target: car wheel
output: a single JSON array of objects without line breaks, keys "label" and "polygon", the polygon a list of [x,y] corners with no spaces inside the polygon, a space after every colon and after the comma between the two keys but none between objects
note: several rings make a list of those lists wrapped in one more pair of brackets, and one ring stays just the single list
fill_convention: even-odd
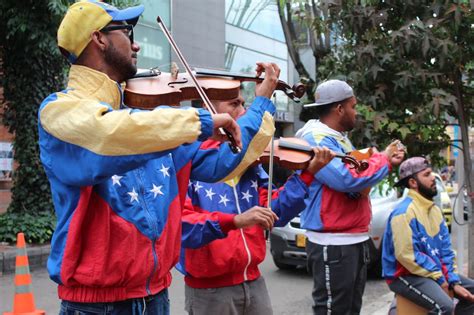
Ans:
[{"label": "car wheel", "polygon": [[286,264],[281,262],[274,258],[273,259],[273,260],[275,264],[279,269],[284,270],[293,270],[297,268],[297,266],[295,265]]}]

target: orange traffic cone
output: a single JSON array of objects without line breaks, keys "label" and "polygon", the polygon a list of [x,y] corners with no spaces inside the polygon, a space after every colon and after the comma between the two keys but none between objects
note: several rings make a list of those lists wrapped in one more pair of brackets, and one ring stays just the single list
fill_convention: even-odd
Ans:
[{"label": "orange traffic cone", "polygon": [[35,309],[33,292],[31,286],[32,282],[29,267],[28,258],[26,250],[25,239],[23,233],[18,233],[17,238],[17,243],[16,266],[14,284],[15,282],[15,292],[13,304],[13,312],[4,312],[3,315],[17,315],[21,314],[26,315],[40,315],[45,314],[45,311]]}]

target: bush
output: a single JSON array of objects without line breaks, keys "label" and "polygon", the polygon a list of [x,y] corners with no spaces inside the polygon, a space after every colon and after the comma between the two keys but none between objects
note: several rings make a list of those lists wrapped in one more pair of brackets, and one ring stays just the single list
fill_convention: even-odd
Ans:
[{"label": "bush", "polygon": [[17,233],[22,232],[25,234],[25,238],[28,243],[32,243],[41,244],[50,242],[55,227],[56,219],[54,213],[48,211],[44,211],[33,214],[27,213],[20,214],[13,212],[8,212],[0,216],[0,242],[16,243]]}]

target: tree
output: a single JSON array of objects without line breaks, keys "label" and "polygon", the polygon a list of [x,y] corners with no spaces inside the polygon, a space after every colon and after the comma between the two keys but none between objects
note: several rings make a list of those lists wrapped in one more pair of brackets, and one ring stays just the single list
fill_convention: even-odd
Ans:
[{"label": "tree", "polygon": [[[328,5],[327,29],[331,29],[331,36],[338,39],[331,48],[331,52],[319,62],[317,78],[342,78],[348,80],[355,89],[362,114],[361,127],[354,131],[353,138],[357,145],[367,145],[373,143],[384,144],[395,138],[401,139],[407,146],[410,155],[429,155],[434,165],[441,165],[440,150],[450,145],[460,145],[452,142],[446,132],[447,125],[458,125],[461,133],[466,183],[471,199],[474,181],[471,167],[472,163],[470,154],[468,129],[474,117],[473,105],[474,91],[474,15],[468,1],[425,1],[419,0],[401,1],[387,0],[383,1],[368,0],[364,1],[321,1],[311,3],[316,6]],[[474,274],[474,264],[470,270]]]},{"label": "tree", "polygon": [[[279,16],[287,44],[290,57],[300,77],[301,82],[305,83],[308,102],[314,102],[314,91],[316,86],[316,82],[313,78],[316,74],[310,74],[300,55],[301,49],[308,45],[311,50],[315,60],[315,68],[318,69],[321,61],[330,53],[332,44],[334,38],[331,34],[333,25],[331,21],[330,10],[331,6],[331,2],[318,3],[314,0],[277,0]],[[300,119],[304,121],[308,120],[310,111],[302,109]]]},{"label": "tree", "polygon": [[[67,71],[67,64],[57,48],[56,37],[57,29],[62,17],[73,0],[27,0],[23,1],[3,0],[0,4],[0,34],[4,73],[3,82],[5,103],[0,105],[4,107],[3,122],[15,136],[13,143],[14,158],[18,165],[13,176],[12,201],[5,216],[0,216],[0,241],[15,241],[17,232],[21,229],[26,233],[28,241],[44,242],[50,239],[55,225],[49,184],[39,158],[37,118],[39,106],[44,98],[51,93],[64,88]],[[116,0],[111,3],[117,6],[130,5],[137,1]],[[35,225],[27,221],[35,218]]]},{"label": "tree", "polygon": [[[27,214],[50,217],[40,229],[44,229],[45,234],[40,231],[31,231],[28,235],[30,239],[45,240],[51,235],[54,224],[51,219],[52,210],[51,197],[49,185],[39,159],[37,116],[39,105],[46,96],[53,91],[62,88],[64,81],[64,62],[58,51],[56,43],[56,32],[59,21],[58,7],[53,5],[53,1],[19,1],[7,0],[1,2],[0,7],[4,64],[4,74],[3,83],[5,96],[3,123],[15,137],[13,142],[14,158],[18,165],[13,175],[12,201],[8,209],[7,215],[21,221]],[[2,231],[6,240],[15,239],[15,231]],[[18,229],[24,224],[17,221]]]}]

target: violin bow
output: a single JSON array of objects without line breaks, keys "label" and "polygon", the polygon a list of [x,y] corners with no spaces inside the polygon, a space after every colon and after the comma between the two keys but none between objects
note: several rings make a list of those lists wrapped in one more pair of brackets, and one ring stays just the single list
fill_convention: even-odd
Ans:
[{"label": "violin bow", "polygon": [[[157,17],[157,22],[167,39],[173,49],[184,66],[188,74],[191,78],[197,90],[207,109],[213,114],[217,114],[217,112],[210,100],[198,82],[196,78],[189,65],[180,51],[178,47],[160,16]],[[230,142],[230,146],[233,153],[238,153],[242,150],[235,144],[237,143],[231,133],[226,130],[222,128],[219,128],[219,132],[224,135],[226,135]]]},{"label": "violin bow", "polygon": [[[273,188],[273,181],[274,153],[274,142],[275,136],[274,138],[275,129],[272,134],[270,145],[270,152],[268,181],[268,185],[267,190],[268,188],[267,195],[267,208],[271,209],[272,194]],[[265,235],[267,240],[268,238],[271,230],[267,230],[266,235]],[[274,92],[273,97],[273,101],[275,105],[276,103],[276,96]]]}]

